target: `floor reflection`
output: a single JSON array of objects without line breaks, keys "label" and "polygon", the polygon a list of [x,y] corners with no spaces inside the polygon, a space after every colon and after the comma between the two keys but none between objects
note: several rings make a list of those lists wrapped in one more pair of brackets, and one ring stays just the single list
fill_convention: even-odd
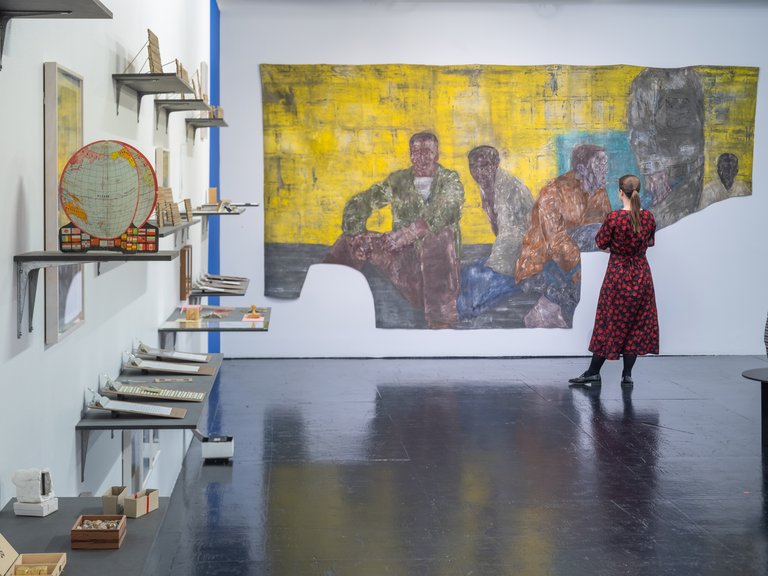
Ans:
[{"label": "floor reflection", "polygon": [[236,438],[235,459],[227,469],[196,465],[194,442],[172,500],[168,525],[179,534],[168,569],[157,574],[267,574],[275,576],[494,575],[748,575],[767,575],[768,485],[760,445],[759,390],[730,377],[744,366],[736,358],[648,360],[631,394],[624,394],[607,376],[601,391],[567,388],[567,378],[579,365],[578,360],[269,361],[225,362],[220,393],[210,419]]},{"label": "floor reflection", "polygon": [[[562,388],[555,399],[544,400],[525,387],[416,387],[378,386],[375,415],[365,442],[372,461],[352,463],[318,462],[296,466],[295,460],[306,452],[301,445],[307,436],[295,412],[272,412],[268,421],[274,443],[266,444],[271,457],[268,526],[272,565],[276,574],[289,574],[298,567],[355,553],[366,560],[364,574],[397,573],[467,573],[490,573],[515,566],[515,574],[541,574],[564,569],[581,550],[577,534],[604,526],[611,545],[623,552],[642,552],[653,537],[654,475],[658,413],[636,413],[628,396],[619,415],[606,410],[598,395],[589,393],[591,442],[579,425],[579,413],[570,390]],[[409,459],[392,463],[382,457],[401,448]],[[578,507],[567,504],[576,498]]]}]

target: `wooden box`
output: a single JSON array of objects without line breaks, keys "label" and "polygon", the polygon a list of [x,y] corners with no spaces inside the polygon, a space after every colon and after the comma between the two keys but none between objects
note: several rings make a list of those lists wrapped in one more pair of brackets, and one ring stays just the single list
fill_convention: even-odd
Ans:
[{"label": "wooden box", "polygon": [[102,496],[102,513],[105,515],[116,515],[123,514],[124,510],[123,503],[127,493],[127,486],[112,486]]},{"label": "wooden box", "polygon": [[66,565],[67,559],[66,553],[46,553],[18,554],[15,550],[1,534],[0,537],[0,576],[12,576],[34,574],[43,574],[51,576],[56,576],[60,575]]},{"label": "wooden box", "polygon": [[126,516],[133,518],[137,518],[155,510],[159,507],[159,491],[156,489],[147,489],[125,498],[124,503],[124,508]]},{"label": "wooden box", "polygon": [[[77,519],[71,530],[71,549],[119,549],[126,535],[126,515],[80,515]],[[115,520],[119,521],[118,528],[110,530],[104,529],[83,529],[81,526],[85,520]]]}]

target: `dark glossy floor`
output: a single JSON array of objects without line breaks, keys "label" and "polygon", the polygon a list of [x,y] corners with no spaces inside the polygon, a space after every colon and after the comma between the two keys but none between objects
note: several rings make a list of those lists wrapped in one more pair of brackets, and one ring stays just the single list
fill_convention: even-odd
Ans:
[{"label": "dark glossy floor", "polygon": [[207,432],[235,436],[235,456],[230,466],[201,464],[199,441],[194,440],[172,498],[163,533],[150,562],[155,574],[312,576],[551,575],[716,575],[739,576],[768,574],[768,488],[761,446],[759,383],[742,379],[742,370],[767,366],[764,356],[639,358],[635,370],[635,390],[622,395],[617,361],[605,364],[601,392],[568,387],[566,380],[584,370],[586,359],[295,360],[226,360],[210,401]]}]

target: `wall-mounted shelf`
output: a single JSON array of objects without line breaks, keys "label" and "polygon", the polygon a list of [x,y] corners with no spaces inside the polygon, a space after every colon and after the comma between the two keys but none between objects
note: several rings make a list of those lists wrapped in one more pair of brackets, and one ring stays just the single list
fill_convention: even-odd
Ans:
[{"label": "wall-mounted shelf", "polygon": [[137,94],[137,122],[140,114],[141,100],[144,95],[153,94],[190,94],[194,92],[193,87],[179,76],[175,73],[150,74],[139,73],[141,74],[113,74],[112,76],[116,86],[116,94],[117,112],[119,115],[119,104],[121,92],[124,87],[131,89]]},{"label": "wall-mounted shelf", "polygon": [[[188,229],[190,227],[201,222],[201,219],[194,219],[188,222],[186,221],[180,224],[171,226],[166,226],[158,227],[158,237],[165,237],[169,236],[178,232],[182,232],[182,237]],[[154,220],[152,220],[148,223],[157,226],[157,222]]]},{"label": "wall-mounted shelf", "polygon": [[2,67],[2,56],[7,24],[13,18],[38,18],[61,19],[109,19],[113,17],[112,12],[97,0],[0,0],[0,71]]},{"label": "wall-mounted shelf", "polygon": [[[244,315],[252,312],[251,308],[242,308],[215,306],[202,306],[201,311],[202,317],[200,321],[192,322],[186,322],[183,318],[184,313],[181,308],[177,308],[172,314],[158,329],[160,346],[165,349],[174,349],[176,333],[185,332],[265,332],[269,330],[271,314],[271,307],[256,309],[264,317],[258,321],[249,321],[244,319]],[[211,312],[217,313],[217,318],[205,318]]]},{"label": "wall-mounted shelf", "polygon": [[223,127],[227,127],[228,125],[223,118],[186,118],[187,132],[187,138],[189,138],[190,128],[192,135],[193,143],[194,145],[196,131],[200,128]]},{"label": "wall-mounted shelf", "polygon": [[203,99],[155,99],[154,103],[156,115],[156,129],[158,127],[160,112],[164,113],[165,117],[166,133],[167,129],[169,116],[171,112],[184,111],[209,111],[210,107]]},{"label": "wall-mounted shelf", "polygon": [[242,214],[246,209],[240,206],[230,211],[219,211],[215,209],[207,210],[209,209],[193,209],[192,214],[194,216],[233,216]]},{"label": "wall-mounted shelf", "polygon": [[21,328],[25,299],[29,298],[29,308],[28,331],[33,332],[33,316],[38,275],[41,268],[61,266],[76,263],[85,263],[118,261],[122,262],[137,261],[170,261],[178,257],[178,251],[173,251],[160,251],[152,253],[126,254],[107,252],[66,253],[54,251],[38,251],[15,255],[14,260],[17,278],[17,338],[21,338],[22,332]]},{"label": "wall-mounted shelf", "polygon": [[[209,354],[209,361],[204,365],[212,369],[208,374],[189,375],[191,381],[183,386],[184,390],[205,393],[203,403],[163,400],[161,405],[173,408],[182,408],[186,410],[185,417],[177,419],[125,414],[117,415],[107,411],[83,409],[81,421],[76,425],[76,431],[80,437],[81,447],[81,481],[84,481],[85,466],[90,432],[101,430],[117,431],[157,429],[184,429],[191,430],[200,437],[199,424],[223,361],[223,354]],[[123,369],[117,379],[143,381],[150,385],[158,373],[137,373],[133,370],[127,371]]]},{"label": "wall-mounted shelf", "polygon": [[209,217],[228,216],[236,216],[240,215],[246,211],[246,208],[242,205],[238,206],[230,204],[233,208],[230,212],[225,210],[219,211],[218,209],[218,205],[205,205],[205,207],[200,207],[193,209],[192,214],[194,216],[198,216],[203,217],[203,227],[202,231],[203,237],[207,237],[208,231],[208,221]]}]

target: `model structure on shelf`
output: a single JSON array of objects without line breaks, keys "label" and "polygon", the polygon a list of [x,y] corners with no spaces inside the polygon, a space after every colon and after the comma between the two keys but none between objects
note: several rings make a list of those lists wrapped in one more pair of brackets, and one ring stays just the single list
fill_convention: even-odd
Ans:
[{"label": "model structure on shelf", "polygon": [[[164,73],[159,50],[159,41],[157,37],[152,31],[148,30],[148,40],[144,45],[127,65],[123,74],[113,74],[113,79],[116,85],[117,103],[119,113],[119,103],[122,87],[127,87],[133,90],[138,95],[137,112],[137,121],[140,114],[141,98],[147,94],[190,94],[194,92],[193,88],[190,83],[189,76],[186,70],[177,59],[172,61],[175,65],[176,70],[172,73]],[[134,63],[147,47],[147,58],[142,64],[138,73],[129,73],[128,69],[135,69]],[[149,63],[149,73],[140,73],[146,63]]]}]

